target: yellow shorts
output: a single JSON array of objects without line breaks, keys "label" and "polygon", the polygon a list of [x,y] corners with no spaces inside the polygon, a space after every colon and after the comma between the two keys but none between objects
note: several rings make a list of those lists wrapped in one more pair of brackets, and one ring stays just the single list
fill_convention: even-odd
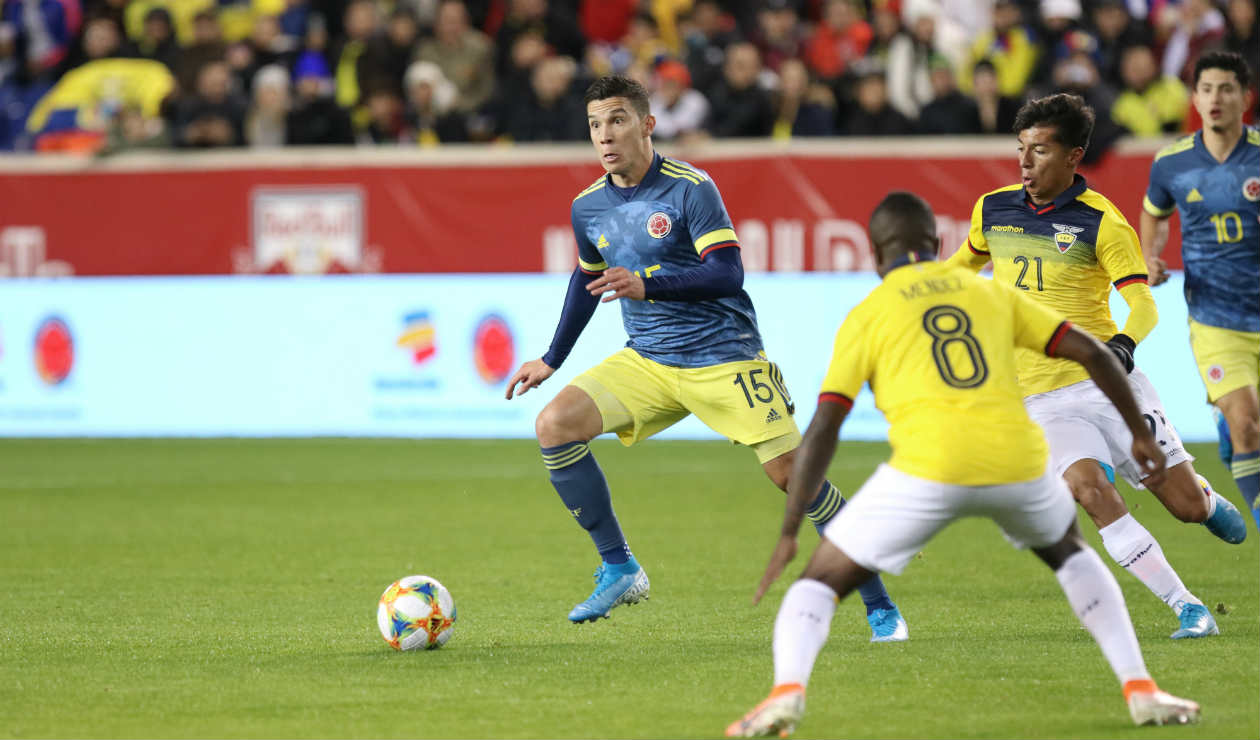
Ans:
[{"label": "yellow shorts", "polygon": [[765,359],[734,362],[699,368],[675,368],[646,359],[632,349],[626,348],[610,356],[601,363],[573,379],[572,384],[585,392],[594,400],[602,415],[604,432],[615,432],[626,447],[658,433],[693,413],[710,428],[734,442],[754,448],[760,461],[764,463],[796,448],[800,444],[801,435],[792,417],[794,408],[777,366]]},{"label": "yellow shorts", "polygon": [[1260,332],[1246,332],[1214,327],[1190,320],[1189,325],[1191,345],[1201,377],[1207,390],[1208,400],[1213,403],[1230,392],[1245,387],[1256,387],[1260,380]]}]

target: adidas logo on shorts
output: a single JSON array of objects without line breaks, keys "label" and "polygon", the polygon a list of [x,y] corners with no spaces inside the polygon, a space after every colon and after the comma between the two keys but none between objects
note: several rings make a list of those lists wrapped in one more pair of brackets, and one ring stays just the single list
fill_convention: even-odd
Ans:
[{"label": "adidas logo on shorts", "polygon": [[768,424],[781,420],[782,416],[778,413],[776,409],[771,409],[766,418],[764,422]]}]

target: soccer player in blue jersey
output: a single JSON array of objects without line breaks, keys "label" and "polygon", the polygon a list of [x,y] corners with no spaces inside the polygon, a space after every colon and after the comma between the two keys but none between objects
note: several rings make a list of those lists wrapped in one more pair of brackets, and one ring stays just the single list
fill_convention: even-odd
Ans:
[{"label": "soccer player in blue jersey", "polygon": [[1190,316],[1190,341],[1209,398],[1228,428],[1222,430],[1222,456],[1260,529],[1260,353],[1260,131],[1242,123],[1249,101],[1250,70],[1240,54],[1210,51],[1200,57],[1195,66],[1193,102],[1205,123],[1201,131],[1176,141],[1155,155],[1140,221],[1143,249],[1153,286],[1167,281],[1166,263],[1159,257],[1166,245],[1169,216],[1180,211],[1185,294]]},{"label": "soccer player in blue jersey", "polygon": [[[986,193],[976,202],[967,243],[948,261],[977,270],[992,260],[994,279],[1017,289],[1105,342],[1123,363],[1142,411],[1167,456],[1167,475],[1149,481],[1127,451],[1132,437],[1119,415],[1084,369],[1075,363],[1019,349],[1017,371],[1029,413],[1045,430],[1055,468],[1098,528],[1107,552],[1170,607],[1180,622],[1174,640],[1219,634],[1218,626],[1204,603],[1188,590],[1149,531],[1134,518],[1113,482],[1120,476],[1136,488],[1147,487],[1178,520],[1203,523],[1216,537],[1237,545],[1248,533],[1240,511],[1198,476],[1149,379],[1134,364],[1134,348],[1158,323],[1137,236],[1118,209],[1074,171],[1088,147],[1093,125],[1093,110],[1078,96],[1060,94],[1029,101],[1018,112],[1016,122],[1022,183]],[[1123,328],[1116,327],[1107,298],[1113,285],[1131,309]]]},{"label": "soccer player in blue jersey", "polygon": [[[723,436],[753,449],[772,482],[786,492],[795,449],[802,439],[792,417],[794,408],[778,368],[765,357],[752,303],[742,288],[743,271],[737,237],[714,182],[703,170],[654,152],[651,139],[654,124],[644,87],[626,77],[610,76],[594,81],[585,94],[590,135],[606,174],[578,194],[572,205],[571,217],[579,255],[552,343],[545,356],[524,363],[507,385],[506,398],[539,386],[559,368],[600,302],[620,299],[627,346],[574,379],[549,402],[536,419],[536,433],[551,482],[578,523],[590,534],[601,558],[593,593],[568,614],[572,622],[595,621],[619,605],[647,597],[650,581],[631,553],[612,508],[608,484],[587,443],[601,433],[614,432],[626,446],[645,439],[692,414]],[[907,626],[877,577],[861,588],[874,641],[906,640]],[[824,480],[809,507],[809,517],[821,529],[845,503],[835,486]]]}]

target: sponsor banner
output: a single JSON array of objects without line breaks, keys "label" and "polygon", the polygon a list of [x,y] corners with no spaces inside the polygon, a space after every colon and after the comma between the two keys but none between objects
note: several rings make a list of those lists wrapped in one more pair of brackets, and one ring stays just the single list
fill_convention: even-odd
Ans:
[{"label": "sponsor banner", "polygon": [[[0,167],[0,277],[247,274],[571,272],[577,260],[569,213],[573,197],[603,174],[586,148],[576,147],[525,164],[518,161],[525,153],[508,149],[488,163],[486,154],[455,154],[439,164],[402,150],[385,163],[369,154],[337,154],[329,163],[301,154],[158,158],[134,169],[108,162],[67,172]],[[733,147],[679,154],[714,176],[740,239],[748,272],[855,271],[872,266],[864,225],[873,207],[890,190],[910,188],[934,206],[946,255],[966,240],[972,207],[981,194],[1019,179],[1012,144],[987,143],[953,154],[939,144],[914,157],[914,144],[788,148],[749,155]],[[1151,151],[1117,152],[1086,174],[1092,186],[1110,198],[1136,226],[1145,186]],[[675,225],[659,211],[644,226],[653,236],[664,237]],[[1181,267],[1177,227],[1165,255],[1174,268]]]},{"label": "sponsor banner", "polygon": [[[498,275],[494,276],[345,276],[316,280],[283,277],[217,278],[98,278],[16,281],[0,292],[0,436],[271,436],[532,437],[536,413],[573,377],[619,349],[626,342],[616,304],[601,305],[565,365],[541,387],[509,402],[503,398],[507,379],[523,361],[540,356],[549,345],[568,280],[558,275]],[[874,274],[828,275],[751,275],[745,285],[754,301],[769,357],[781,366],[787,388],[797,402],[797,425],[807,426],[831,354],[833,333],[849,310],[877,283]],[[1162,394],[1166,411],[1186,440],[1214,440],[1215,432],[1188,343],[1180,273],[1156,292],[1162,322],[1138,350],[1137,359]],[[845,439],[885,439],[887,426],[864,390],[843,430]],[[661,434],[665,438],[713,439],[717,437],[692,417]],[[1118,298],[1112,307],[1121,323],[1126,309]]]}]

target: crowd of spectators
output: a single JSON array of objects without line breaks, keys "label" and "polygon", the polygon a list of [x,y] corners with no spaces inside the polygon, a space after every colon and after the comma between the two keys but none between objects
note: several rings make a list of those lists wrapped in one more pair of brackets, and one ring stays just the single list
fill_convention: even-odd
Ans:
[{"label": "crowd of spectators", "polygon": [[1254,65],[1260,58],[1260,18],[1253,0],[0,0],[0,149],[111,152],[144,147],[183,148],[341,144],[405,144],[429,146],[445,142],[576,141],[586,139],[582,95],[590,79],[613,72],[634,76],[651,91],[657,139],[1008,133],[1022,99],[1057,91],[1078,92],[1098,110],[1097,153],[1121,135],[1157,136],[1198,127],[1189,100],[1190,71],[1197,56],[1211,47],[1238,51]]}]

